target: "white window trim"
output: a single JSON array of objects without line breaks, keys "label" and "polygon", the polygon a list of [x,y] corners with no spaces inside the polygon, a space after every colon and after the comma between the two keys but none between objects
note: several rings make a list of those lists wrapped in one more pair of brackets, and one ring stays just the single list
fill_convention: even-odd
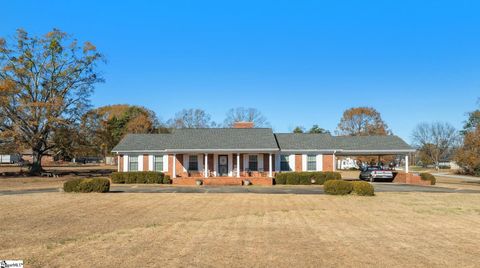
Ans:
[{"label": "white window trim", "polygon": [[307,171],[307,161],[308,157],[307,159],[307,154],[302,154],[302,171]]},{"label": "white window trim", "polygon": [[[130,158],[137,157],[137,171],[140,171],[140,160],[139,162],[141,155],[137,155],[139,156],[127,156],[125,157],[126,161],[126,167],[125,165],[126,171],[131,171],[129,165],[130,167]],[[142,163],[143,165],[143,160]]]},{"label": "white window trim", "polygon": [[296,155],[294,154],[290,154],[289,157],[289,164],[291,171],[297,171],[295,170],[296,162],[295,164],[296,160]]},{"label": "white window trim", "polygon": [[168,172],[168,168],[169,156],[170,155],[166,154],[164,155],[163,156],[163,172]]},{"label": "white window trim", "polygon": [[318,154],[316,158],[316,163],[317,161],[316,168],[317,166],[317,171],[323,171],[323,156],[322,154]]},{"label": "white window trim", "polygon": [[166,167],[165,166],[165,160],[169,158],[167,157],[166,159],[165,155],[161,154],[156,154],[158,155],[151,155],[151,161],[149,163],[149,167],[150,171],[156,171],[155,168],[156,156],[158,156],[162,157],[163,165],[162,171],[159,172],[165,172]]},{"label": "white window trim", "polygon": [[137,159],[138,163],[138,171],[143,171],[143,155],[138,155],[138,161]]},{"label": "white window trim", "polygon": [[154,155],[149,155],[148,158],[148,170],[150,171],[154,171],[154,159],[155,159]]},{"label": "white window trim", "polygon": [[129,162],[128,155],[124,155],[123,161],[124,161],[123,167],[123,171],[126,172],[128,172],[129,168]]}]

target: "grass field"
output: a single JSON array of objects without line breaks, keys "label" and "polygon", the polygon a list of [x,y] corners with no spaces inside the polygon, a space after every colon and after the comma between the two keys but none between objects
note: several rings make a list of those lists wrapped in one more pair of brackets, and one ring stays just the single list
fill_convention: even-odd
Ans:
[{"label": "grass field", "polygon": [[132,194],[120,193],[98,194],[79,194],[50,193],[21,195],[0,196],[0,206],[2,213],[0,255],[2,259],[24,259],[30,267],[82,267],[174,266],[233,267],[252,266],[307,267],[330,266],[356,267],[367,266],[395,267],[416,266],[438,266],[474,267],[480,263],[478,252],[480,237],[480,196],[475,194],[461,194],[381,193],[374,197],[307,195],[204,194]]}]

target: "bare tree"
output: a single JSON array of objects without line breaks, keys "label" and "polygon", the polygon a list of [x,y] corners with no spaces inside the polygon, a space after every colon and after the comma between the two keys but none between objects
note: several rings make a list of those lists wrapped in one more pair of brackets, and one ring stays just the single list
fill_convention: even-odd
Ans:
[{"label": "bare tree", "polygon": [[42,170],[41,161],[44,154],[55,147],[52,136],[56,129],[73,124],[89,106],[89,98],[96,83],[104,81],[96,70],[97,63],[104,58],[91,43],[87,42],[80,46],[77,41],[61,31],[55,29],[41,37],[30,37],[24,30],[18,30],[17,35],[11,44],[7,44],[6,39],[0,39],[0,102],[1,112],[5,114],[8,119],[2,134],[15,140],[17,144],[32,150],[33,162],[30,170],[30,174],[37,174]]},{"label": "bare tree", "polygon": [[413,145],[420,151],[422,155],[430,160],[438,169],[439,161],[453,153],[454,148],[458,145],[459,138],[457,130],[450,124],[445,122],[437,122],[433,123],[422,123],[416,126],[412,134]]},{"label": "bare tree", "polygon": [[217,125],[211,120],[211,116],[202,109],[185,109],[177,113],[176,113],[173,119],[168,120],[167,124],[172,128],[207,128],[214,127]]},{"label": "bare tree", "polygon": [[226,119],[224,121],[224,127],[232,127],[237,122],[253,122],[255,128],[270,127],[270,125],[265,116],[258,110],[254,108],[249,108],[240,107],[236,108],[233,108],[228,111],[226,115]]}]

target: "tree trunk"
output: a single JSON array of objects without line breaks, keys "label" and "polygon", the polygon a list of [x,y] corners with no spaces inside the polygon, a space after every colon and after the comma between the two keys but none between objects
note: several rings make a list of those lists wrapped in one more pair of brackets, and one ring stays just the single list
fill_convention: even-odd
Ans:
[{"label": "tree trunk", "polygon": [[30,175],[40,175],[43,169],[42,166],[41,162],[43,155],[44,154],[39,151],[34,149],[32,149],[32,164],[29,171]]}]

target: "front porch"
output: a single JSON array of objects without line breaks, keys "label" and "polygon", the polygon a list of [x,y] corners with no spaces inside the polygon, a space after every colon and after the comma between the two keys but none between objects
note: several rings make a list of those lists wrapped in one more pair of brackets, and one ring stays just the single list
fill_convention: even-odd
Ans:
[{"label": "front porch", "polygon": [[182,177],[178,178],[172,178],[172,184],[177,185],[197,185],[197,181],[201,181],[202,185],[211,186],[218,186],[222,185],[233,186],[238,186],[245,185],[247,180],[251,185],[256,185],[269,186],[273,185],[273,178],[265,177],[238,177],[240,178],[234,177],[187,177],[183,178]]},{"label": "front porch", "polygon": [[[211,181],[212,184],[224,179],[231,179],[236,178],[239,180],[231,180],[232,182],[237,181],[241,182],[245,179],[254,180],[262,178],[274,178],[275,163],[274,159],[275,155],[271,153],[248,152],[244,153],[230,152],[220,153],[187,153],[177,154],[175,153],[170,155],[171,160],[169,170],[171,170],[171,174],[172,179],[182,179],[179,182],[185,179],[193,179],[193,184],[195,183],[195,179],[201,179],[206,181],[205,185]],[[189,184],[192,180],[188,180]]]}]

